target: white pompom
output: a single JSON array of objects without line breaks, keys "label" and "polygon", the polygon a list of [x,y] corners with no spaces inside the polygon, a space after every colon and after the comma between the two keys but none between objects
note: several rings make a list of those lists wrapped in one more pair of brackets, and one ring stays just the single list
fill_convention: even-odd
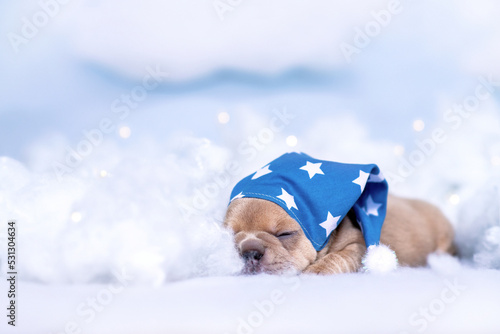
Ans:
[{"label": "white pompom", "polygon": [[398,266],[398,261],[395,252],[385,245],[379,244],[381,245],[373,245],[369,246],[365,255],[362,261],[364,271],[374,273],[386,273],[395,270]]}]

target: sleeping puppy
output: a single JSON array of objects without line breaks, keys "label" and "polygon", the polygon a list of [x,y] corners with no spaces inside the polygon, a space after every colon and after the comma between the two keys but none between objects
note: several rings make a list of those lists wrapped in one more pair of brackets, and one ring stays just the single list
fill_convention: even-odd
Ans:
[{"label": "sleeping puppy", "polygon": [[[362,259],[366,251],[365,239],[352,209],[344,218],[332,233],[326,246],[319,251],[314,248],[301,227],[282,207],[268,200],[257,198],[237,198],[230,202],[224,221],[225,226],[234,232],[236,246],[245,263],[243,272],[247,274],[266,273],[271,274],[294,273],[332,274],[356,272],[362,268]],[[423,201],[406,199],[389,195],[387,201],[387,213],[382,227],[380,240],[382,244],[388,245],[396,253],[400,266],[422,266],[426,264],[427,255],[434,252],[454,253],[452,226],[439,209]]]}]

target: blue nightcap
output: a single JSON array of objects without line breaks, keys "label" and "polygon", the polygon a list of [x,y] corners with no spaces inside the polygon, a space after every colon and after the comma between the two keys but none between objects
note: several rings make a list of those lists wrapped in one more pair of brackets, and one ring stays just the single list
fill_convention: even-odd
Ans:
[{"label": "blue nightcap", "polygon": [[298,222],[307,237],[317,251],[321,250],[327,243],[332,232],[352,208],[361,228],[367,247],[379,244],[382,226],[385,218],[387,206],[388,184],[376,164],[348,164],[315,159],[303,153],[286,153],[254,173],[239,181],[233,189],[231,195],[231,200],[247,197],[264,199],[279,205],[294,219]]}]

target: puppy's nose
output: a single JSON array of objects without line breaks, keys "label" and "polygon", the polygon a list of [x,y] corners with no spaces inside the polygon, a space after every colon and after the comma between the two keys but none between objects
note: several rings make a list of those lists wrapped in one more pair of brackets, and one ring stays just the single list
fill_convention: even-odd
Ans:
[{"label": "puppy's nose", "polygon": [[245,261],[248,261],[253,260],[258,261],[262,258],[264,254],[261,252],[257,250],[249,250],[242,253],[242,256]]},{"label": "puppy's nose", "polygon": [[265,252],[265,248],[261,240],[253,238],[252,239],[248,239],[242,242],[240,246],[240,252],[241,256],[247,264],[251,262],[255,263],[262,259]]}]

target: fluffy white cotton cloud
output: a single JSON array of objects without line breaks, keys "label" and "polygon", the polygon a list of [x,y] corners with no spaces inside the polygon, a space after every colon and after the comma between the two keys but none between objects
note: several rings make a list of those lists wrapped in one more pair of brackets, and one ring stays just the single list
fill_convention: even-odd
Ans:
[{"label": "fluffy white cotton cloud", "polygon": [[[7,39],[3,41],[6,50],[18,49],[18,56],[43,50],[47,45],[75,54],[83,61],[92,63],[124,76],[140,77],[146,65],[159,64],[171,72],[171,81],[187,80],[205,76],[222,69],[227,69],[269,75],[300,67],[329,72],[348,66],[350,61],[373,64],[378,57],[387,58],[413,66],[419,66],[412,61],[413,57],[422,61],[420,66],[424,66],[427,59],[446,59],[453,66],[468,73],[500,73],[498,66],[500,29],[495,13],[500,9],[498,3],[492,0],[481,0],[472,4],[468,1],[416,1],[395,0],[359,1],[352,3],[324,0],[304,1],[195,1],[170,1],[148,0],[139,4],[133,1],[75,1],[55,6],[41,6],[40,3],[58,4],[58,1],[25,1],[4,6],[2,30],[6,33],[13,33],[26,39],[24,44]],[[36,32],[33,37],[25,38],[26,22],[32,23]],[[37,14],[51,11],[47,23],[37,23]],[[223,15],[213,6],[217,3],[227,3]],[[5,53],[10,60],[15,53]],[[410,51],[410,56],[400,57]],[[362,56],[369,52],[369,59]]]},{"label": "fluffy white cotton cloud", "polygon": [[[33,143],[29,166],[7,157],[0,159],[0,220],[17,219],[22,227],[23,244],[20,248],[21,268],[25,279],[47,282],[92,282],[108,280],[114,268],[126,267],[136,278],[136,282],[154,284],[197,276],[222,275],[238,272],[241,265],[233,246],[231,235],[220,228],[232,185],[240,179],[289,150],[303,151],[315,157],[345,162],[378,163],[387,177],[398,175],[403,160],[410,161],[411,152],[422,149],[417,145],[409,147],[402,157],[394,154],[395,143],[373,139],[368,128],[354,116],[328,116],[312,124],[308,131],[298,135],[300,145],[292,149],[285,144],[286,133],[276,133],[274,140],[249,154],[243,154],[239,148],[247,140],[269,126],[269,120],[257,117],[234,119],[228,142],[233,143],[225,148],[205,139],[182,135],[151,139],[146,137],[130,138],[128,143],[120,143],[124,139],[109,138],[99,145],[75,167],[65,169],[61,180],[57,177],[54,162],[65,164],[69,151],[56,145],[46,145],[52,141]],[[498,113],[486,110],[469,118],[458,131],[447,129],[448,141],[436,146],[432,154],[426,155],[422,165],[415,165],[412,173],[390,180],[391,192],[432,201],[445,210],[456,228],[458,245],[463,254],[482,267],[498,268],[498,232],[500,226],[498,197],[494,189],[484,183],[497,172],[495,145],[498,141]],[[0,244],[0,249],[6,248],[4,239]],[[480,130],[482,136],[474,136]]]}]

